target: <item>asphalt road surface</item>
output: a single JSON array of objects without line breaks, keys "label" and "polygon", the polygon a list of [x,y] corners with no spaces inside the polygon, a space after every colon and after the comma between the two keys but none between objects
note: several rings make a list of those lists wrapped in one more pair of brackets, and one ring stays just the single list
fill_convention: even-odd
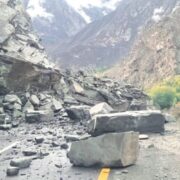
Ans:
[{"label": "asphalt road surface", "polygon": [[[57,132],[62,129],[57,126],[42,127],[38,129],[34,128],[34,125],[28,125],[22,124],[19,128],[11,130],[7,132],[3,131],[0,131],[0,151],[5,150],[1,153],[0,158],[0,180],[107,180],[105,179],[112,180],[180,180],[180,132],[179,128],[176,123],[171,123],[166,125],[166,130],[165,134],[161,135],[157,134],[153,134],[149,135],[149,139],[145,140],[140,140],[140,152],[138,160],[136,165],[132,166],[122,169],[110,169],[106,175],[102,175],[102,169],[96,168],[81,168],[73,167],[66,156],[66,150],[63,150],[58,147],[51,147],[51,142],[55,139],[60,138],[62,137],[57,134],[48,133],[49,129]],[[48,154],[41,159],[37,159],[33,160],[31,165],[29,168],[21,170],[18,176],[10,177],[6,177],[6,170],[9,166],[11,159],[18,157],[23,157],[22,151],[26,149],[31,149],[33,148],[38,151],[42,151],[44,154]],[[34,137],[38,135],[42,135],[42,131],[46,141],[39,145],[35,145],[33,141]],[[11,147],[12,143],[15,146]]]}]

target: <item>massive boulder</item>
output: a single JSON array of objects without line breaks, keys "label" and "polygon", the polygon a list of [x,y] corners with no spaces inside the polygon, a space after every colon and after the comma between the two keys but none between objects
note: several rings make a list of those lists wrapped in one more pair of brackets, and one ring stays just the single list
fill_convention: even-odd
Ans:
[{"label": "massive boulder", "polygon": [[31,63],[22,59],[17,59],[13,57],[2,55],[0,55],[0,66],[1,64],[0,71],[1,76],[0,79],[0,95],[2,95],[6,94],[11,91],[17,92],[20,91],[22,92],[33,88],[37,90],[43,90],[52,89],[54,86],[54,84],[58,83],[61,76],[59,72],[55,70],[46,68],[43,66]]},{"label": "massive boulder", "polygon": [[106,134],[101,136],[90,138],[86,140],[77,141],[72,143],[70,151],[68,152],[68,156],[70,160],[71,163],[76,166],[81,166],[88,167],[92,166],[107,167],[124,167],[135,164],[136,161],[138,156],[138,152],[139,148],[138,141],[139,138],[138,133],[132,132],[128,132],[124,133],[114,133]]},{"label": "massive boulder", "polygon": [[129,112],[117,113],[108,114],[100,115],[96,115],[90,123],[89,122],[88,129],[89,133],[94,136],[103,134],[105,133],[116,132],[135,131],[143,133],[160,133],[164,131],[164,127],[165,119],[164,115],[162,115],[160,111],[127,111]]}]

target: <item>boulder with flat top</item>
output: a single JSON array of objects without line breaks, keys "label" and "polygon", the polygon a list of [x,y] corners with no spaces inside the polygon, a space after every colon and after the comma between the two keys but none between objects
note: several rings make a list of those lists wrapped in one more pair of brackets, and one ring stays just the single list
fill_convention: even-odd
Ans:
[{"label": "boulder with flat top", "polygon": [[93,166],[104,167],[124,167],[135,164],[138,156],[139,146],[138,142],[139,138],[139,134],[136,132],[127,132],[123,133],[111,133],[103,135],[97,137],[93,137],[88,139],[75,142],[72,143],[70,150],[67,155],[70,160],[71,163],[76,166],[89,167]]},{"label": "boulder with flat top", "polygon": [[165,118],[163,114],[159,111],[126,111],[128,112],[118,113],[106,114],[98,115],[94,116],[92,122],[91,120],[88,126],[88,131],[91,135],[95,136],[100,135],[105,133],[118,132],[135,131],[143,133],[160,133],[164,131]]}]

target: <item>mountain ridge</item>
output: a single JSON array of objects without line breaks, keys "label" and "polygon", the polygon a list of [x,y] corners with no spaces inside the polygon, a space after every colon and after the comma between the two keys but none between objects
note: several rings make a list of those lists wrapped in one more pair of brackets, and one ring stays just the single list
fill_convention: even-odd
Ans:
[{"label": "mountain ridge", "polygon": [[98,67],[107,67],[112,65],[121,59],[127,56],[135,40],[143,27],[147,25],[151,26],[151,24],[155,23],[165,16],[172,12],[178,0],[172,0],[171,2],[168,0],[163,1],[163,0],[158,1],[154,0],[141,0],[137,1],[130,0],[126,1],[121,1],[117,9],[108,15],[86,26],[77,34],[73,37],[67,42],[63,43],[62,46],[57,46],[52,54],[54,54],[61,66],[69,66],[70,63],[74,68],[91,66]]},{"label": "mountain ridge", "polygon": [[163,20],[149,28],[144,30],[139,38],[136,42],[129,56],[125,58],[123,62],[104,73],[106,75],[113,78],[120,79],[140,87],[149,87],[158,82],[166,78],[176,75],[180,74],[180,27],[179,21],[180,15],[180,7],[176,7],[172,13],[172,14],[168,16],[163,18]]}]

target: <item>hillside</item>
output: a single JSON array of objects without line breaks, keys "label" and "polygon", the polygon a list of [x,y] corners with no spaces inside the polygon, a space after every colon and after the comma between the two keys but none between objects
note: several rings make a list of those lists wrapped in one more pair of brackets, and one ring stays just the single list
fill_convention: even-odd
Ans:
[{"label": "hillside", "polygon": [[104,74],[117,79],[125,80],[127,82],[143,87],[148,87],[157,82],[165,78],[170,77],[176,74],[180,74],[180,24],[179,20],[180,16],[180,8],[177,7],[170,16],[165,17],[158,23],[144,30],[143,31],[139,38],[136,42],[128,58],[125,58],[123,62],[109,70]]},{"label": "hillside", "polygon": [[53,55],[57,58],[57,62],[62,66],[69,66],[69,64],[77,68],[90,66],[97,67],[106,67],[112,65],[127,56],[134,42],[141,30],[145,25],[149,24],[149,26],[157,22],[163,17],[171,13],[175,6],[178,0],[140,0],[136,1],[132,0],[122,0],[116,10],[100,19],[89,24],[77,34],[73,37],[67,42],[62,44],[62,46],[57,45],[57,46],[54,50]]}]

